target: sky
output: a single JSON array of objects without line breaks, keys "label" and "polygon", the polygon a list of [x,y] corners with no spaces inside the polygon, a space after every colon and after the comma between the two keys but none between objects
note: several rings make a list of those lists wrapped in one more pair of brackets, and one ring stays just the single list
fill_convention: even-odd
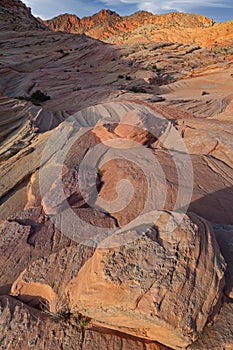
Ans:
[{"label": "sky", "polygon": [[112,10],[122,15],[128,15],[140,10],[145,10],[157,14],[172,12],[176,11],[202,14],[208,17],[212,18],[216,21],[222,21],[233,20],[233,0],[143,0],[67,0],[23,0],[24,3],[31,8],[34,16],[38,16],[44,19],[49,19],[63,13],[70,13],[75,14],[79,17],[89,16],[104,8]]}]

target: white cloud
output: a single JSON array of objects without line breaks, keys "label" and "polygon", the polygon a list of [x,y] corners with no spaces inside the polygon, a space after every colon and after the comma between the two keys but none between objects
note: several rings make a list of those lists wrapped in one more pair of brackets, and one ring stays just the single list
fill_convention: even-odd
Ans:
[{"label": "white cloud", "polygon": [[155,0],[81,0],[68,0],[64,1],[50,0],[23,0],[27,6],[31,7],[32,11],[35,16],[40,16],[43,18],[50,18],[63,13],[75,13],[80,17],[94,14],[103,8],[109,8],[114,10],[123,15],[127,13],[132,13],[138,10],[145,10],[154,13],[164,13],[173,11],[186,12],[192,12],[201,13],[210,17],[218,18],[218,20],[226,19],[232,19],[233,0]]},{"label": "white cloud", "polygon": [[44,19],[48,19],[60,14],[67,13],[72,13],[76,14],[81,17],[86,15],[90,15],[94,13],[98,10],[98,6],[96,6],[95,2],[87,0],[68,0],[64,1],[50,0],[21,0],[29,7],[31,7],[34,16],[38,16]]},{"label": "white cloud", "polygon": [[48,16],[52,16],[50,15],[56,13],[61,13],[65,12],[65,8],[66,8],[65,4],[58,4],[56,0],[49,0],[51,1],[43,0],[23,0],[24,3],[29,7],[31,7],[32,11],[34,16],[39,16],[44,18]]},{"label": "white cloud", "polygon": [[198,1],[190,0],[149,0],[145,1],[141,0],[101,0],[102,3],[108,6],[116,6],[120,4],[128,4],[135,5],[138,10],[145,10],[151,12],[157,13],[167,11],[171,11],[171,10],[188,12],[192,9],[203,7],[211,7],[209,8],[217,7],[221,8],[225,6],[226,7],[233,8],[233,3],[230,7],[228,0],[224,1],[216,0],[196,0]]}]

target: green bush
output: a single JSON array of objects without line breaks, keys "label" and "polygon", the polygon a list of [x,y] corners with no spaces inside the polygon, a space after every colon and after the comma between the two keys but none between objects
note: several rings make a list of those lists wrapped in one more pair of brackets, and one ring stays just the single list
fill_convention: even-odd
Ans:
[{"label": "green bush", "polygon": [[97,174],[100,178],[102,178],[105,172],[105,170],[103,169],[98,169]]},{"label": "green bush", "polygon": [[61,300],[60,302],[56,301],[53,301],[53,311],[51,311],[50,312],[48,303],[42,303],[42,311],[51,317],[54,322],[59,323],[64,327],[71,326],[75,326],[78,332],[79,331],[83,331],[87,326],[91,320],[89,317],[83,315],[77,311],[71,312],[70,308],[68,304],[68,302],[65,298],[65,300]]},{"label": "green bush", "polygon": [[154,63],[151,68],[151,69],[155,71],[159,74],[164,72],[164,69],[162,68],[158,68]]},{"label": "green bush", "polygon": [[58,310],[56,313],[52,314],[51,312],[51,316],[54,321],[54,322],[58,323],[62,322],[60,323],[69,323],[71,315],[71,312],[67,309],[62,309]]},{"label": "green bush", "polygon": [[134,86],[130,88],[129,91],[136,93],[146,93],[146,90],[143,88],[138,87]]},{"label": "green bush", "polygon": [[73,314],[73,316],[74,322],[77,327],[78,332],[79,331],[83,331],[86,328],[90,321],[90,318],[82,315],[83,314],[77,313]]},{"label": "green bush", "polygon": [[36,102],[40,103],[44,102],[48,100],[50,100],[50,96],[48,96],[48,95],[44,93],[39,90],[36,90],[33,94],[32,92],[31,99],[32,103],[33,101]]},{"label": "green bush", "polygon": [[209,95],[209,93],[205,91],[202,91],[202,96],[207,95]]},{"label": "green bush", "polygon": [[37,90],[29,97],[22,96],[16,97],[16,98],[20,100],[30,101],[31,102],[35,105],[40,105],[41,103],[51,99],[48,95],[39,90]]},{"label": "green bush", "polygon": [[132,80],[131,76],[126,76],[125,80],[129,81]]}]

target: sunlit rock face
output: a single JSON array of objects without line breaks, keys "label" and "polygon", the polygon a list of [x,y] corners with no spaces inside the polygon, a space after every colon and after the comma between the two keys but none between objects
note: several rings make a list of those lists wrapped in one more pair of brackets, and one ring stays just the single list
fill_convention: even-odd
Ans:
[{"label": "sunlit rock face", "polygon": [[202,331],[221,295],[223,286],[224,263],[209,224],[205,221],[193,214],[185,217],[181,224],[171,235],[166,228],[166,223],[173,215],[174,225],[180,214],[172,214],[163,212],[153,228],[143,232],[139,222],[137,227],[130,227],[131,231],[137,230],[139,238],[122,247],[109,249],[103,248],[111,242],[119,240],[126,241],[127,233],[119,231],[100,244],[91,259],[85,264],[76,277],[71,282],[67,290],[73,308],[78,307],[91,317],[115,329],[144,338],[156,340],[175,349],[185,347],[194,341]]},{"label": "sunlit rock face", "polygon": [[117,44],[130,43],[164,42],[175,42],[187,44],[194,43],[204,47],[230,44],[232,41],[232,21],[221,23],[214,23],[212,19],[200,15],[176,12],[162,15],[157,15],[144,11],[140,11],[130,16],[121,17],[114,12],[107,10],[101,10],[98,14],[80,19],[75,15],[68,14],[60,15],[50,20],[40,21],[53,30],[79,34],[85,34],[99,40]]}]

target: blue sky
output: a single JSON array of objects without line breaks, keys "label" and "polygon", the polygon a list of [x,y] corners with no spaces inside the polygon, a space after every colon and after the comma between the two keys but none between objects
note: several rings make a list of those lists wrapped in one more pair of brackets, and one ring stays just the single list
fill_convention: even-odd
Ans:
[{"label": "blue sky", "polygon": [[66,13],[74,13],[79,17],[88,16],[93,14],[104,8],[113,10],[122,15],[128,15],[140,10],[146,10],[155,13],[165,13],[173,11],[178,11],[196,13],[202,14],[208,17],[214,18],[215,21],[220,21],[233,20],[233,0],[156,0],[81,0],[67,0],[63,1],[55,0],[23,0],[24,3],[32,9],[32,13],[36,16],[39,16],[44,19],[51,18],[59,14]]}]

